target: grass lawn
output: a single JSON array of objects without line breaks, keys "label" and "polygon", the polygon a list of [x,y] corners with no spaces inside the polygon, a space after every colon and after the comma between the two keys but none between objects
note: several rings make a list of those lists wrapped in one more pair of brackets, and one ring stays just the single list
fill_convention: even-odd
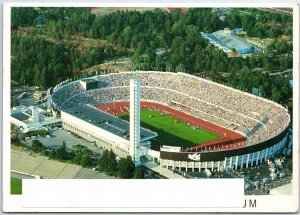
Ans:
[{"label": "grass lawn", "polygon": [[11,185],[10,183],[11,189],[11,194],[14,195],[21,195],[22,193],[22,181],[21,179],[11,178]]},{"label": "grass lawn", "polygon": [[[160,115],[160,112],[156,111],[153,111],[149,109],[142,109],[141,112],[141,126],[157,133],[158,137],[152,143],[154,149],[159,149],[159,145],[164,145],[184,147],[189,147],[193,146],[213,140],[219,139],[221,137],[216,134],[206,130],[199,129],[195,129],[191,126],[184,122],[180,120],[171,117],[167,115]],[[119,117],[128,121],[130,115],[126,114]]]}]

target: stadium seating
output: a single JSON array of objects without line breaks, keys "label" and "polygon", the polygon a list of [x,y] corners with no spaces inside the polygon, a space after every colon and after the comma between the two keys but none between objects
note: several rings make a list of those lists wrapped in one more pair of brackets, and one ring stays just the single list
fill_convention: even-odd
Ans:
[{"label": "stadium seating", "polygon": [[80,104],[90,104],[95,106],[101,104],[109,103],[115,101],[123,101],[129,99],[129,80],[133,78],[139,78],[141,85],[141,99],[150,100],[155,102],[164,104],[191,114],[207,121],[235,131],[241,134],[247,138],[247,145],[256,144],[269,139],[281,133],[288,125],[290,118],[287,109],[274,102],[222,85],[194,76],[183,73],[157,72],[151,71],[138,71],[136,72],[130,72],[116,73],[101,75],[95,77],[99,82],[97,89],[86,91],[81,87],[79,81],[69,82],[56,87],[52,95],[52,103],[57,109],[62,109],[74,106]]}]

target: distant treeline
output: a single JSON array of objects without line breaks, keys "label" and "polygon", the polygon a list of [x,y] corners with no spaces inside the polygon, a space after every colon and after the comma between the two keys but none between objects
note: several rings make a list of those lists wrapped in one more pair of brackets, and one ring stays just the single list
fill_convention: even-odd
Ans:
[{"label": "distant treeline", "polygon": [[[271,13],[254,9],[234,9],[226,15],[224,21],[220,20],[216,12],[208,8],[190,9],[183,14],[178,10],[170,12],[158,9],[143,12],[135,11],[118,11],[102,16],[96,16],[91,13],[89,8],[44,8],[38,12],[31,8],[12,8],[12,28],[16,29],[21,26],[36,26],[36,20],[38,16],[43,26],[37,27],[40,34],[51,34],[55,33],[63,36],[77,35],[106,40],[115,45],[132,50],[126,54],[131,57],[136,69],[145,70],[157,70],[203,74],[213,80],[225,84],[250,92],[252,87],[259,88],[263,96],[282,103],[291,97],[291,90],[281,86],[288,86],[288,79],[279,77],[275,79],[269,77],[267,72],[280,71],[292,68],[292,43],[280,39],[282,34],[291,39],[292,33],[292,17],[280,14]],[[33,37],[12,36],[12,76],[14,80],[36,85],[51,86],[66,78],[73,76],[77,70],[100,63],[106,58],[113,58],[117,53],[113,52],[108,56],[101,50],[93,50],[83,53],[76,51],[61,45],[52,44]],[[262,38],[269,37],[275,39],[265,50],[245,59],[241,58],[229,58],[221,51],[216,49],[200,36],[201,31],[210,33],[225,27],[233,28],[242,27],[248,35]]]}]

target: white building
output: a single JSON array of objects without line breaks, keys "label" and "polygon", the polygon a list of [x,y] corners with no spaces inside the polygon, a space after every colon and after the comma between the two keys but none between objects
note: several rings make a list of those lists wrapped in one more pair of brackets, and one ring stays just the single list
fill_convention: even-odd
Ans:
[{"label": "white building", "polygon": [[61,119],[55,116],[51,116],[51,113],[43,109],[36,106],[31,106],[27,107],[23,106],[17,106],[19,107],[14,107],[11,111],[11,123],[19,127],[22,133],[25,133],[42,129],[42,127],[46,127],[48,126],[52,127],[57,126],[61,124]]}]

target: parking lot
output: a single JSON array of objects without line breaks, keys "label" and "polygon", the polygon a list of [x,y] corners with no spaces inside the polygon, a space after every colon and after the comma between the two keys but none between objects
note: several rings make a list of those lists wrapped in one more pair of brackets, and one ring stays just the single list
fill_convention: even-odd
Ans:
[{"label": "parking lot", "polygon": [[27,96],[26,96],[23,98],[19,99],[20,105],[23,105],[27,107],[32,106],[36,106],[37,104],[36,100],[33,98],[33,93],[28,93]]},{"label": "parking lot", "polygon": [[[42,143],[47,147],[53,149],[58,149],[62,144],[64,140],[66,143],[67,148],[72,149],[72,146],[75,145],[79,144],[85,146],[90,149],[94,152],[99,153],[101,153],[102,150],[97,146],[93,145],[93,143],[88,142],[88,141],[76,136],[70,132],[60,128],[60,129],[57,128],[52,131],[50,137],[37,137],[36,140],[38,140]],[[30,145],[32,144],[32,140],[27,140],[26,143]]]}]

